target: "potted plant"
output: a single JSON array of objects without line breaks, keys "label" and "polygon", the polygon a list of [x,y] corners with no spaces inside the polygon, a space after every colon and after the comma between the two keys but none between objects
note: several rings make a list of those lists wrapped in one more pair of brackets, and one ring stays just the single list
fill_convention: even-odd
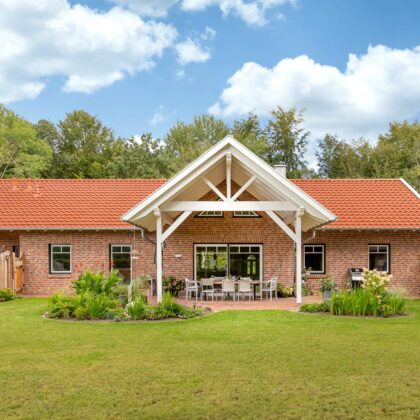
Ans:
[{"label": "potted plant", "polygon": [[330,298],[333,293],[333,292],[337,290],[337,286],[336,282],[333,281],[331,275],[328,275],[326,278],[322,279],[321,284],[321,290],[323,294],[323,298],[324,302],[330,299]]}]

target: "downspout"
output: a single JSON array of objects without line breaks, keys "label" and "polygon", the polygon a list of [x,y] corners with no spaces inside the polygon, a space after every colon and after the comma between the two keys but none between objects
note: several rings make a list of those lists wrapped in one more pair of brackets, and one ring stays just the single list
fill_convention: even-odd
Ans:
[{"label": "downspout", "polygon": [[314,229],[311,234],[310,237],[309,237],[303,241],[302,240],[302,244],[305,244],[311,241],[315,238],[316,234],[317,231]]}]

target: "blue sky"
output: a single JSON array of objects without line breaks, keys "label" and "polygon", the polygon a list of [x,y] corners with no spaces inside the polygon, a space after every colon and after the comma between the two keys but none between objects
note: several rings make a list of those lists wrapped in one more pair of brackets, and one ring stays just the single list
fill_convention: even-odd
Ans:
[{"label": "blue sky", "polygon": [[[277,1],[277,5],[268,8],[269,0],[242,0],[243,4],[251,3],[260,8],[265,20],[255,23],[232,7],[222,12],[223,0],[156,0],[163,8],[153,16],[138,9],[146,1],[132,0],[77,1],[55,0],[40,0],[41,5],[34,14],[32,1],[20,0],[15,8],[11,6],[12,0],[0,0],[0,15],[28,46],[18,53],[0,54],[0,100],[16,112],[33,121],[46,118],[56,122],[75,109],[83,109],[96,115],[118,135],[125,136],[151,131],[156,137],[162,136],[177,120],[190,121],[194,115],[205,113],[209,110],[229,122],[252,110],[265,119],[271,107],[278,105],[303,107],[314,139],[326,132],[334,132],[345,138],[363,136],[374,139],[378,132],[384,132],[390,119],[418,118],[420,114],[420,22],[420,1],[330,1]],[[119,25],[120,16],[150,24],[161,25],[173,33],[156,47],[157,54],[138,52],[125,63],[125,57],[144,43],[143,35],[120,34],[121,28],[115,26],[124,47],[116,46],[112,37],[114,25]],[[116,7],[123,11],[125,15],[109,16],[109,39],[105,41],[100,32],[87,33],[90,20]],[[198,48],[182,62],[180,49],[189,40]],[[26,23],[29,14],[39,21],[33,30]],[[354,68],[346,72],[350,53],[356,57]],[[72,17],[66,17],[78,4],[85,7]],[[80,45],[89,38],[89,51],[81,50]],[[62,28],[67,25],[71,28],[64,36]],[[236,80],[228,82],[234,74]]]}]

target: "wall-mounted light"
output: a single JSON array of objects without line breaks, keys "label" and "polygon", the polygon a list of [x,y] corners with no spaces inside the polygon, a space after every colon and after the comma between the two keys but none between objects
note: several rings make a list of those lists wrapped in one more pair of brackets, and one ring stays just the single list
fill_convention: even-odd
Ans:
[{"label": "wall-mounted light", "polygon": [[178,260],[182,259],[182,254],[175,254],[175,258]]},{"label": "wall-mounted light", "polygon": [[138,260],[139,258],[140,253],[139,252],[138,250],[133,250],[133,252],[132,250],[130,254],[132,259],[133,260]]}]

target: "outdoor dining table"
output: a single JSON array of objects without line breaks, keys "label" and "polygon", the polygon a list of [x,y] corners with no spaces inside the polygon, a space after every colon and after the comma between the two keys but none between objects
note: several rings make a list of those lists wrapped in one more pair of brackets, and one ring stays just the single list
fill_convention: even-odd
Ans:
[{"label": "outdoor dining table", "polygon": [[[250,283],[253,289],[253,295],[255,301],[256,295],[256,286],[262,284],[262,281],[258,280],[250,280]],[[219,285],[221,286],[224,280],[220,279],[215,279],[213,282],[214,285]],[[235,282],[235,285],[238,285],[240,280],[241,279],[224,279],[226,280]]]}]

